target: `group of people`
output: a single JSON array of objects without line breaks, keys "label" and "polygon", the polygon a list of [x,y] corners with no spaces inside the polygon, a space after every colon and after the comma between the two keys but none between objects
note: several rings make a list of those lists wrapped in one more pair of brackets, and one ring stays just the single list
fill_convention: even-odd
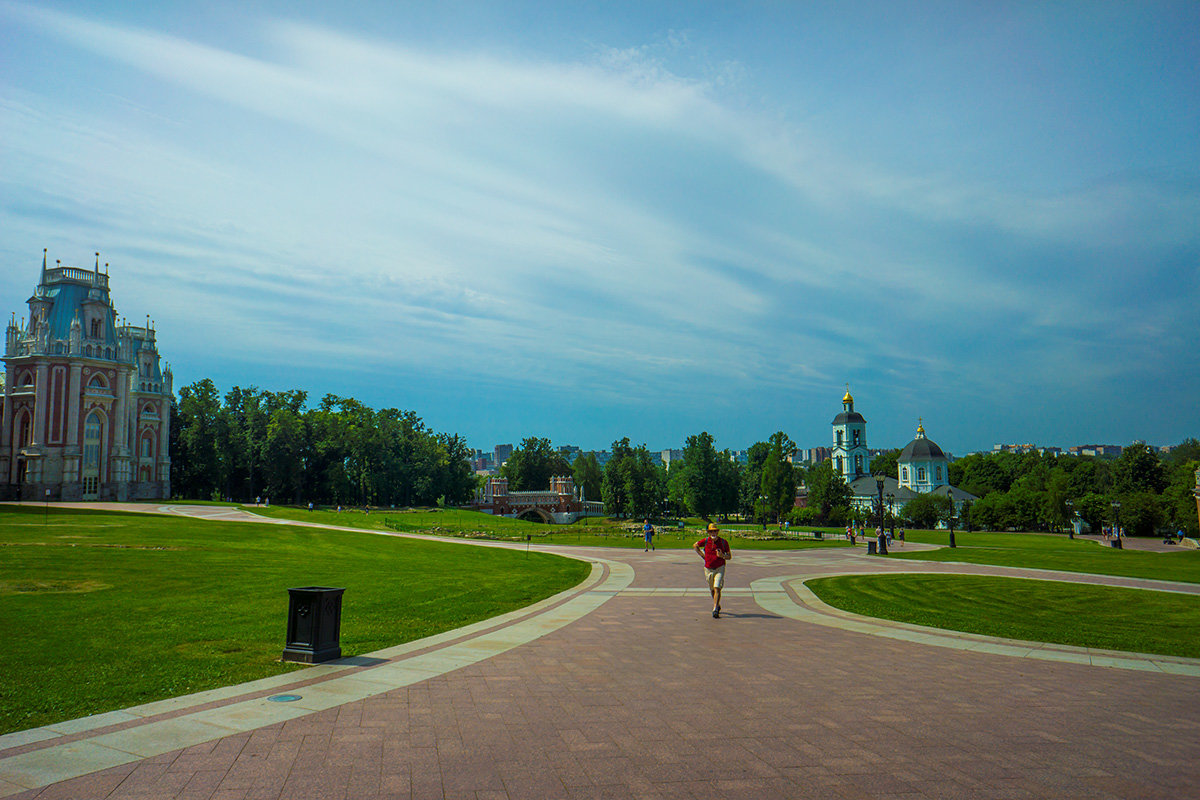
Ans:
[{"label": "group of people", "polygon": [[[858,522],[847,524],[846,529],[846,536],[851,544],[856,544],[858,537],[866,541],[867,533],[864,523]],[[898,540],[903,548],[905,540],[905,532],[902,526],[894,535],[891,529],[886,530],[878,526],[875,530],[875,535],[877,539],[881,536],[885,537],[887,545],[891,546],[894,539]]]}]

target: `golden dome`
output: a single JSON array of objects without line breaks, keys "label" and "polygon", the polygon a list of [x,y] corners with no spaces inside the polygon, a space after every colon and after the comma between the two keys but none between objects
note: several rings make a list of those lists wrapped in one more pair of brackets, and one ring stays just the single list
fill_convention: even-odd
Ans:
[{"label": "golden dome", "polygon": [[853,403],[853,398],[848,389],[841,402],[846,403]]}]

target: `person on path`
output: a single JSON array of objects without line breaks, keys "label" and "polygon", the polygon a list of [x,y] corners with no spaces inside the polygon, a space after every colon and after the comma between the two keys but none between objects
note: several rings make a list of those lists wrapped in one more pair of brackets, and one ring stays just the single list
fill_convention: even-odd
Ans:
[{"label": "person on path", "polygon": [[719,536],[719,527],[714,523],[709,523],[707,531],[707,537],[696,542],[693,547],[694,551],[704,559],[706,581],[713,599],[712,618],[719,618],[721,594],[724,582],[725,564],[731,557],[728,542]]},{"label": "person on path", "polygon": [[645,522],[643,530],[645,542],[645,551],[654,550],[653,537],[656,531],[647,518]]}]

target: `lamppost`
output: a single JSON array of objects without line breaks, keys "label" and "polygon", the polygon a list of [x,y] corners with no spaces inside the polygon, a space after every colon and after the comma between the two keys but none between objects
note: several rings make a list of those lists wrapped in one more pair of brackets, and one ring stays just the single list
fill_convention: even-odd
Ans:
[{"label": "lamppost", "polygon": [[884,476],[878,474],[875,479],[877,485],[878,497],[878,508],[879,512],[878,517],[879,521],[877,531],[878,551],[880,555],[887,555],[886,537],[884,533],[884,511],[883,498]]},{"label": "lamppost", "polygon": [[956,543],[954,529],[955,516],[956,512],[952,493],[948,489],[947,496],[950,508],[947,518],[947,522],[949,530],[949,548],[956,548]]},{"label": "lamppost", "polygon": [[1068,522],[1068,533],[1069,539],[1073,540],[1074,528],[1074,504],[1072,500],[1068,499],[1065,502],[1065,506],[1067,510]]}]

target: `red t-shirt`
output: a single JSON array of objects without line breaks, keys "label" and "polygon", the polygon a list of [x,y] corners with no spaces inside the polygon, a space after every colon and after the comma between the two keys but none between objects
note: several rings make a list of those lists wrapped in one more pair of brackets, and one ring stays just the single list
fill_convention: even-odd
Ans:
[{"label": "red t-shirt", "polygon": [[725,560],[720,554],[729,552],[729,545],[724,539],[719,537],[707,537],[697,542],[696,546],[703,544],[704,548],[704,563],[706,569],[715,569],[725,564]]}]

